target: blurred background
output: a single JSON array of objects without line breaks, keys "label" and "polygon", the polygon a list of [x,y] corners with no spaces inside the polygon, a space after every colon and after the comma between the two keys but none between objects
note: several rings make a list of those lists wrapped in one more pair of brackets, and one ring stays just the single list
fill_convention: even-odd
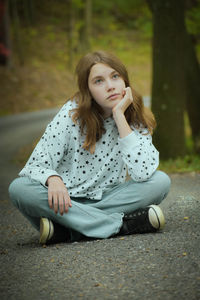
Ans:
[{"label": "blurred background", "polygon": [[[118,56],[128,69],[132,85],[143,97],[148,96],[151,100],[151,106],[157,121],[157,128],[154,134],[154,142],[161,153],[161,168],[168,172],[200,171],[200,69],[199,65],[200,57],[200,0],[118,0],[112,1],[98,0],[0,0],[0,117],[4,119],[9,115],[40,110],[49,108],[60,107],[76,90],[76,82],[74,74],[74,68],[79,58],[88,51],[99,50],[107,50]],[[22,167],[37,141],[34,141],[22,148],[15,155],[14,161]]]}]

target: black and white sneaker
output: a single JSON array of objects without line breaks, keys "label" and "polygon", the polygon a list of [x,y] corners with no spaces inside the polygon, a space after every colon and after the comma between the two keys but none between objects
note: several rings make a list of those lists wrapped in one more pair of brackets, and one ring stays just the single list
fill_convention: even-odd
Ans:
[{"label": "black and white sneaker", "polygon": [[56,223],[54,223],[49,219],[44,217],[40,219],[40,236],[39,243],[43,245],[53,244],[56,243],[63,242],[67,242],[69,239],[69,234],[67,229],[60,225]]},{"label": "black and white sneaker", "polygon": [[160,207],[156,205],[151,205],[143,209],[139,209],[133,212],[134,213],[125,214],[123,218],[123,224],[119,233],[120,234],[125,235],[139,233],[143,233],[154,232],[158,230],[163,229],[165,225],[165,219],[162,211]]}]

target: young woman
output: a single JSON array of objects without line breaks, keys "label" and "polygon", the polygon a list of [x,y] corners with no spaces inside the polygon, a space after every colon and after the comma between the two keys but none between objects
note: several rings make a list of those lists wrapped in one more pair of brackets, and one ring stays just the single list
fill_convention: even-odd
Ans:
[{"label": "young woman", "polygon": [[[164,173],[156,170],[159,163],[159,154],[153,145],[151,136],[156,124],[153,115],[144,105],[141,98],[130,85],[126,68],[116,57],[103,51],[89,53],[80,60],[76,68],[79,90],[72,99],[67,101],[49,125],[17,179],[12,182],[9,188],[10,197],[13,203],[40,233],[40,243],[45,244],[58,242],[79,240],[84,237],[95,238],[106,238],[117,235],[152,232],[163,228],[165,221],[163,213],[158,206],[168,193],[170,186],[170,178]],[[126,180],[128,172],[130,179]]]}]

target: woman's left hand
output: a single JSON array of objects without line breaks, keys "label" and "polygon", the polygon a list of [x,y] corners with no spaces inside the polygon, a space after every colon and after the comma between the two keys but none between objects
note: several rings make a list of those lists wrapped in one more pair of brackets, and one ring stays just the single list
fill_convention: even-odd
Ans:
[{"label": "woman's left hand", "polygon": [[130,87],[128,87],[124,89],[124,96],[120,102],[112,109],[113,113],[114,114],[118,112],[122,113],[123,114],[133,101],[133,99],[132,92]]}]

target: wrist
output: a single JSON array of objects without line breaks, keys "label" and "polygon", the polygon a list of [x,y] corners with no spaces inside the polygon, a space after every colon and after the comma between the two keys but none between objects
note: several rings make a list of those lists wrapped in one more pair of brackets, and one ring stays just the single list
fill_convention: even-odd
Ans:
[{"label": "wrist", "polygon": [[125,118],[124,113],[121,109],[113,109],[113,117],[116,121],[116,119],[121,119]]},{"label": "wrist", "polygon": [[121,112],[117,112],[113,114],[113,119],[114,119],[117,126],[120,138],[123,138],[130,134],[132,132],[132,128],[131,130],[130,126],[127,121],[125,115]]},{"label": "wrist", "polygon": [[48,178],[46,182],[47,187],[51,182],[62,181],[62,178],[56,175],[53,175],[49,177]]}]

